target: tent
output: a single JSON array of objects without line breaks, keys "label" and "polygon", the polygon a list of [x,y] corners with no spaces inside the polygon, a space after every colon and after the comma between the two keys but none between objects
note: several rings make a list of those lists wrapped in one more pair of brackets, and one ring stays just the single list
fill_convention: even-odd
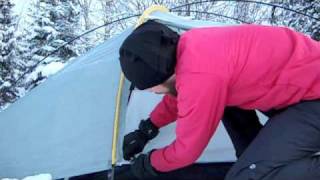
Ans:
[{"label": "tent", "polygon": [[[75,176],[107,170],[111,168],[112,150],[112,142],[117,94],[121,70],[118,59],[118,50],[123,41],[134,28],[129,28],[119,35],[98,46],[86,54],[74,60],[59,72],[34,89],[7,109],[0,113],[0,178],[11,177],[19,178],[42,173],[50,173],[56,179]],[[128,102],[130,92],[129,88],[130,83],[125,80],[121,98],[119,126],[119,138],[117,142],[117,165],[128,163],[121,159],[121,142],[124,135],[137,127],[140,119],[146,118],[152,109],[160,101],[161,96],[142,91],[134,90]],[[197,163],[214,162],[231,162],[235,160],[233,146],[221,124],[202,156],[198,159]],[[215,22],[190,20],[190,18],[180,17],[163,11],[152,11],[146,19],[154,19],[182,32],[191,28],[210,26],[224,26],[229,25]],[[174,124],[161,130],[160,135],[146,147],[146,151],[154,148],[161,147],[171,142],[174,138]]]}]

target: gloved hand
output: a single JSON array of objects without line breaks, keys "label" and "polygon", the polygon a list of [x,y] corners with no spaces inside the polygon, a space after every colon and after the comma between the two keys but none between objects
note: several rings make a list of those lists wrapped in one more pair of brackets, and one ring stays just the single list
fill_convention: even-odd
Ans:
[{"label": "gloved hand", "polygon": [[131,167],[131,171],[134,175],[137,178],[143,180],[141,179],[146,179],[153,178],[157,176],[158,176],[159,172],[156,171],[152,166],[150,161],[150,157],[152,152],[147,153],[149,154],[141,154],[136,158],[132,161]]},{"label": "gloved hand", "polygon": [[125,160],[129,160],[135,156],[136,154],[140,153],[148,142],[150,140],[157,136],[158,132],[159,134],[159,129],[152,123],[150,118],[146,120],[142,120],[139,125],[139,128],[133,132],[129,133],[130,134],[125,135],[123,143],[123,156]]}]

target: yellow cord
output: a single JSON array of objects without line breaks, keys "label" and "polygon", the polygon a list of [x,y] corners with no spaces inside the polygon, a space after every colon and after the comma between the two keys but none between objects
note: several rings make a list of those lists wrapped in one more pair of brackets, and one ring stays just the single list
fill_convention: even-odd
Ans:
[{"label": "yellow cord", "polygon": [[116,163],[116,151],[118,137],[118,133],[119,127],[118,129],[119,123],[120,112],[121,104],[121,100],[122,92],[124,81],[124,76],[122,72],[120,75],[119,85],[116,100],[116,106],[114,120],[113,138],[112,147],[112,165],[115,165]]},{"label": "yellow cord", "polygon": [[[123,88],[124,80],[125,79],[123,73],[121,72],[119,83],[119,85],[116,98],[116,107],[114,119],[113,139],[112,146],[112,166],[114,167],[116,164],[116,157],[118,136],[119,122],[120,113],[121,103],[122,92]],[[147,9],[146,9],[137,22],[136,27],[140,26],[142,24],[146,21],[148,16],[152,13],[156,11],[165,12],[169,12],[169,11],[166,7],[159,5],[154,5]]]}]

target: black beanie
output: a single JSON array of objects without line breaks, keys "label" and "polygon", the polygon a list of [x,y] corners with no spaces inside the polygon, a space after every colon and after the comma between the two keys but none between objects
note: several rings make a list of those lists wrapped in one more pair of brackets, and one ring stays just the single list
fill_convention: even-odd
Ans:
[{"label": "black beanie", "polygon": [[161,84],[167,80],[170,76],[174,74],[175,67],[176,63],[176,50],[179,39],[179,34],[162,24],[154,21],[150,20],[140,26],[131,33],[125,40],[122,45],[120,49],[120,61],[121,67],[127,79],[133,83],[137,88],[142,90]]}]

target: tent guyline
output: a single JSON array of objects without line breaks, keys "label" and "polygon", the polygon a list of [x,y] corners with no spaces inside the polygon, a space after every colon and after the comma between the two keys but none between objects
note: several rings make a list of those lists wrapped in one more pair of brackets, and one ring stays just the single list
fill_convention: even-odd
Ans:
[{"label": "tent guyline", "polygon": [[[170,12],[187,12],[196,13],[207,14],[225,18],[244,23],[249,24],[251,23],[240,19],[216,13],[200,11],[190,10],[178,10],[178,9],[189,6],[199,4],[208,3],[212,3],[220,1],[225,2],[231,2],[248,3],[252,3],[264,5],[269,6],[275,8],[278,8],[293,12],[310,18],[316,20],[320,21],[320,19],[296,10],[282,6],[274,4],[263,2],[248,0],[239,1],[237,0],[207,0],[203,1],[198,1],[177,6],[170,9]],[[38,67],[38,65],[45,61],[47,58],[56,53],[61,49],[67,45],[68,45],[84,36],[97,30],[101,28],[109,25],[114,23],[129,19],[136,17],[141,16],[141,14],[135,14],[129,16],[118,19],[104,24],[96,27],[78,36],[62,45],[50,53],[34,65],[32,66],[17,79],[13,84],[13,86],[15,86],[28,74]],[[274,13],[274,8],[273,10]]]},{"label": "tent guyline", "polygon": [[236,0],[205,0],[203,1],[199,1],[188,3],[178,6],[171,8],[171,10],[173,10],[189,6],[194,5],[206,3],[222,2],[229,2],[246,3],[251,3],[263,5],[268,6],[275,8],[279,8],[282,9],[302,15],[310,18],[317,21],[320,21],[320,18],[315,17],[311,15],[286,7],[275,4],[263,2],[250,0],[240,0],[242,1]]},{"label": "tent guyline", "polygon": [[252,24],[249,22],[245,21],[238,18],[230,17],[231,16],[222,15],[217,13],[209,12],[202,11],[188,10],[173,10],[170,12],[176,12],[180,13],[184,12],[187,13],[185,12],[196,13],[205,14],[212,15],[225,18],[229,19],[243,23],[248,24]]},{"label": "tent guyline", "polygon": [[101,28],[120,21],[128,19],[142,15],[140,14],[136,14],[134,15],[133,15],[118,19],[104,24],[96,27],[76,37],[62,45],[47,55],[42,59],[34,65],[29,68],[29,70],[28,70],[21,75],[13,84],[14,86],[18,84],[17,83],[24,78],[24,76],[33,71],[35,68],[49,57],[52,55],[53,55],[59,51],[61,49],[67,45],[70,44],[76,40],[77,40],[84,36]]}]

